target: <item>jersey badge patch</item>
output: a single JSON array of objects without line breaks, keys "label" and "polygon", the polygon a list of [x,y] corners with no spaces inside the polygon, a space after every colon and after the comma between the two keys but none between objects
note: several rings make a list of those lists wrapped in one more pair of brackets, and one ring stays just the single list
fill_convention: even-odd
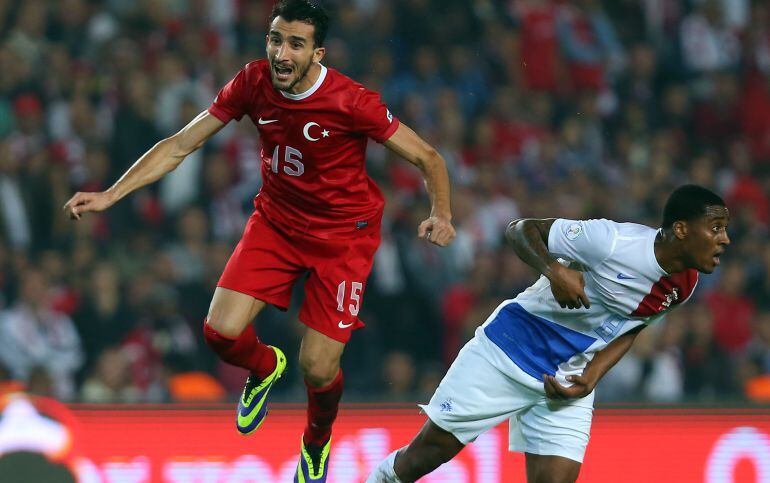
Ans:
[{"label": "jersey badge patch", "polygon": [[578,223],[571,223],[565,231],[566,238],[570,240],[574,240],[579,237],[582,233],[582,226]]}]

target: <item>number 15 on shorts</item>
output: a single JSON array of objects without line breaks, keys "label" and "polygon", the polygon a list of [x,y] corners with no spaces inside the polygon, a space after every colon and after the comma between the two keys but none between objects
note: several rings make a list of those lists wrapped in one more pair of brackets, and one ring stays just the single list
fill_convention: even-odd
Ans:
[{"label": "number 15 on shorts", "polygon": [[[355,317],[359,314],[361,293],[363,286],[362,282],[351,282],[350,295],[350,299],[353,303],[348,304],[347,308],[351,315]],[[337,301],[338,303],[337,310],[341,312],[345,312],[346,281],[342,281],[338,286],[337,295]]]}]

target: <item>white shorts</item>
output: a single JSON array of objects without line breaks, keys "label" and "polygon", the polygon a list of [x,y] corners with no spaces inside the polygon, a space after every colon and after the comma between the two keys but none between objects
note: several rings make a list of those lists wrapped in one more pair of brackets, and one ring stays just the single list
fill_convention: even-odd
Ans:
[{"label": "white shorts", "polygon": [[509,450],[540,455],[557,455],[582,463],[588,441],[593,411],[594,392],[584,398],[567,401],[550,400],[546,396],[542,382],[525,373],[508,358],[484,333],[483,329],[479,327],[474,338],[464,346],[427,405],[419,405],[432,421],[441,428],[451,433],[463,444],[471,443],[482,433],[509,418]]}]

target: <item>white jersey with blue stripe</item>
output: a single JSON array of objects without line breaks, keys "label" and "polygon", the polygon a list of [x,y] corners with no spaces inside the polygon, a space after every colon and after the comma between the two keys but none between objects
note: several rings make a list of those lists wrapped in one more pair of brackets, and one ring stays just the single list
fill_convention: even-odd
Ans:
[{"label": "white jersey with blue stripe", "polygon": [[578,220],[556,219],[552,225],[548,237],[548,251],[583,272],[586,294],[590,302],[590,308],[570,309],[560,307],[551,292],[549,280],[542,276],[537,282],[513,299],[504,301],[482,326],[486,336],[526,373],[540,381],[544,373],[555,375],[562,384],[569,385],[564,378],[569,375],[580,374],[595,353],[619,336],[643,324],[650,324],[690,297],[698,281],[698,271],[690,269],[669,275],[660,266],[655,256],[654,247],[657,230],[643,225],[605,220]]}]

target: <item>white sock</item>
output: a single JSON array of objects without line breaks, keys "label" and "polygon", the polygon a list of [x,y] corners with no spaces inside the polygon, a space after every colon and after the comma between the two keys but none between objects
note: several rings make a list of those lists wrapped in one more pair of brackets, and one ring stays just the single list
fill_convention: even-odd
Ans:
[{"label": "white sock", "polygon": [[372,472],[367,479],[365,483],[402,483],[400,479],[395,475],[394,466],[396,454],[400,449],[391,453],[383,460],[379,464]]}]

